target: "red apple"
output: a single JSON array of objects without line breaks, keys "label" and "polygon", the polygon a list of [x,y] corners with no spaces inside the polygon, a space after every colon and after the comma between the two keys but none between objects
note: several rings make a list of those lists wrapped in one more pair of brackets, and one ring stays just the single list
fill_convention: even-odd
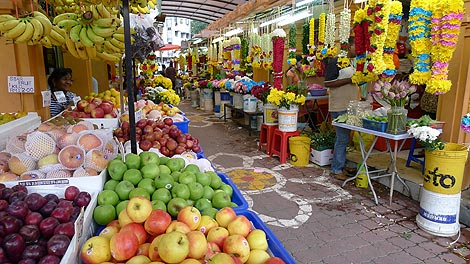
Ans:
[{"label": "red apple", "polygon": [[113,105],[106,102],[102,102],[104,103],[101,103],[98,107],[102,109],[103,110],[105,114],[111,114],[113,111]]},{"label": "red apple", "polygon": [[81,99],[83,100],[78,101],[77,104],[77,110],[83,112],[86,106],[89,104],[88,101]]},{"label": "red apple", "polygon": [[221,251],[220,247],[215,243],[213,242],[208,242],[207,245],[208,246],[207,251],[204,258],[205,260],[209,260],[210,259],[215,255]]},{"label": "red apple", "polygon": [[96,108],[92,110],[91,111],[91,116],[94,118],[104,118],[104,114],[105,114],[104,110],[101,108]]},{"label": "red apple", "polygon": [[147,239],[147,233],[142,224],[134,223],[130,223],[121,228],[122,229],[118,232],[130,232],[136,235],[138,239],[139,243],[139,245],[145,243]]},{"label": "red apple", "polygon": [[186,224],[192,230],[196,230],[201,220],[201,215],[200,211],[196,208],[192,206],[187,206],[182,209],[179,212],[177,216],[177,220]]},{"label": "red apple", "polygon": [[101,104],[102,103],[102,99],[100,98],[93,98],[92,102],[91,103],[96,105],[97,106]]},{"label": "red apple", "polygon": [[273,257],[269,258],[266,262],[263,263],[266,264],[285,264],[285,262],[281,259],[278,257]]},{"label": "red apple", "polygon": [[128,232],[119,232],[112,237],[110,241],[110,251],[113,258],[118,261],[121,262],[129,259],[136,255],[139,245],[139,241],[137,237],[134,233]]},{"label": "red apple", "polygon": [[224,242],[223,247],[223,252],[227,253],[227,254],[236,256],[244,263],[248,260],[250,253],[250,249],[249,244],[244,236],[236,234],[228,236]]},{"label": "red apple", "polygon": [[234,220],[237,216],[233,208],[229,207],[225,207],[221,209],[216,213],[215,218],[219,225],[219,226],[224,227],[226,228],[229,224],[230,222]]},{"label": "red apple", "polygon": [[86,114],[92,113],[90,112],[98,107],[96,106],[98,105],[94,104],[91,103],[87,105],[84,109],[84,113],[88,113]]},{"label": "red apple", "polygon": [[188,257],[196,259],[200,259],[204,257],[208,249],[207,241],[205,236],[203,232],[197,231],[192,231],[186,234],[189,241],[189,252]]},{"label": "red apple", "polygon": [[242,215],[238,215],[235,219],[228,224],[227,229],[229,231],[230,235],[233,235],[238,234],[244,236],[242,237],[247,237],[251,230],[252,226],[251,222],[246,217]]},{"label": "red apple", "polygon": [[170,224],[172,220],[170,214],[165,211],[158,209],[157,209],[152,211],[152,212],[145,222],[144,227],[145,229],[150,235],[155,236],[165,233],[165,231],[168,227]]}]

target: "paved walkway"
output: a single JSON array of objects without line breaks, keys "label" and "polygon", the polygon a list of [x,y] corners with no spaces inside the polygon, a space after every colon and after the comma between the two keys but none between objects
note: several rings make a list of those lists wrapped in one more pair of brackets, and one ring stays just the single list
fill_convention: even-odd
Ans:
[{"label": "paved walkway", "polygon": [[225,173],[235,182],[249,203],[250,209],[256,212],[260,217],[276,235],[297,262],[302,264],[313,263],[374,263],[378,264],[397,263],[403,264],[416,263],[470,263],[470,233],[470,228],[462,227],[460,237],[454,245],[449,245],[458,237],[444,238],[431,235],[417,227],[415,218],[419,209],[419,203],[407,197],[395,192],[392,206],[388,204],[389,189],[378,183],[374,185],[379,196],[379,206],[375,205],[370,190],[357,188],[351,183],[341,189],[342,182],[329,177],[329,167],[319,167],[311,163],[306,167],[294,167],[289,164],[280,164],[277,157],[270,157],[257,150],[258,135],[248,136],[248,131],[229,120],[225,123],[211,112],[206,112],[192,108],[189,102],[185,101],[180,105],[190,120],[189,133],[199,138],[205,155],[213,164],[217,170]]}]

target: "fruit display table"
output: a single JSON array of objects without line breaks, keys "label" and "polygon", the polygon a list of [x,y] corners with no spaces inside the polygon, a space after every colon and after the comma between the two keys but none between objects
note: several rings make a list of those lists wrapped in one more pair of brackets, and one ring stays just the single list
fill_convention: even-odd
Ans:
[{"label": "fruit display table", "polygon": [[[226,122],[227,118],[231,119],[239,125],[249,130],[249,135],[251,136],[252,131],[256,130],[256,128],[253,128],[250,123],[253,117],[256,119],[257,116],[263,116],[263,111],[247,112],[242,109],[238,108],[237,109],[234,105],[226,103],[223,105],[224,109],[224,115],[223,113],[224,122]],[[231,109],[231,117],[227,117],[227,109]],[[249,121],[247,125],[244,121],[246,117],[247,117]]]}]

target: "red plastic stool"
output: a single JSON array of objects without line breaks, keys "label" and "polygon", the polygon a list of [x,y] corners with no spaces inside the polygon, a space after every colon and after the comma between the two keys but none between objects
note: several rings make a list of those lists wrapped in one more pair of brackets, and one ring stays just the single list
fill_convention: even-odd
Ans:
[{"label": "red plastic stool", "polygon": [[293,136],[299,136],[300,132],[297,130],[293,132],[282,132],[277,127],[274,131],[274,132],[271,144],[270,156],[275,155],[279,156],[281,164],[282,163],[286,163],[287,158],[289,155],[289,151],[288,146],[289,138]]},{"label": "red plastic stool", "polygon": [[258,148],[258,150],[261,150],[263,146],[264,148],[265,146],[266,154],[270,154],[272,139],[274,132],[275,129],[279,127],[276,125],[270,125],[262,124],[261,127],[260,134],[260,138]]}]

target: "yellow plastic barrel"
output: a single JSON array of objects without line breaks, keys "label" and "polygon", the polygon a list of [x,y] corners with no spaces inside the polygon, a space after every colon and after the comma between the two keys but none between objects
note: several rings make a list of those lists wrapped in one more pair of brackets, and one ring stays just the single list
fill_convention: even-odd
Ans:
[{"label": "yellow plastic barrel", "polygon": [[290,163],[295,166],[304,166],[308,165],[309,161],[310,149],[310,145],[311,141],[310,138],[303,136],[297,136],[293,137],[290,137],[289,140],[290,160]]},{"label": "yellow plastic barrel", "polygon": [[468,155],[468,149],[465,145],[452,143],[447,143],[443,150],[425,151],[425,158],[424,188],[432,192],[443,194],[456,194],[460,193],[464,173],[465,165]]}]

